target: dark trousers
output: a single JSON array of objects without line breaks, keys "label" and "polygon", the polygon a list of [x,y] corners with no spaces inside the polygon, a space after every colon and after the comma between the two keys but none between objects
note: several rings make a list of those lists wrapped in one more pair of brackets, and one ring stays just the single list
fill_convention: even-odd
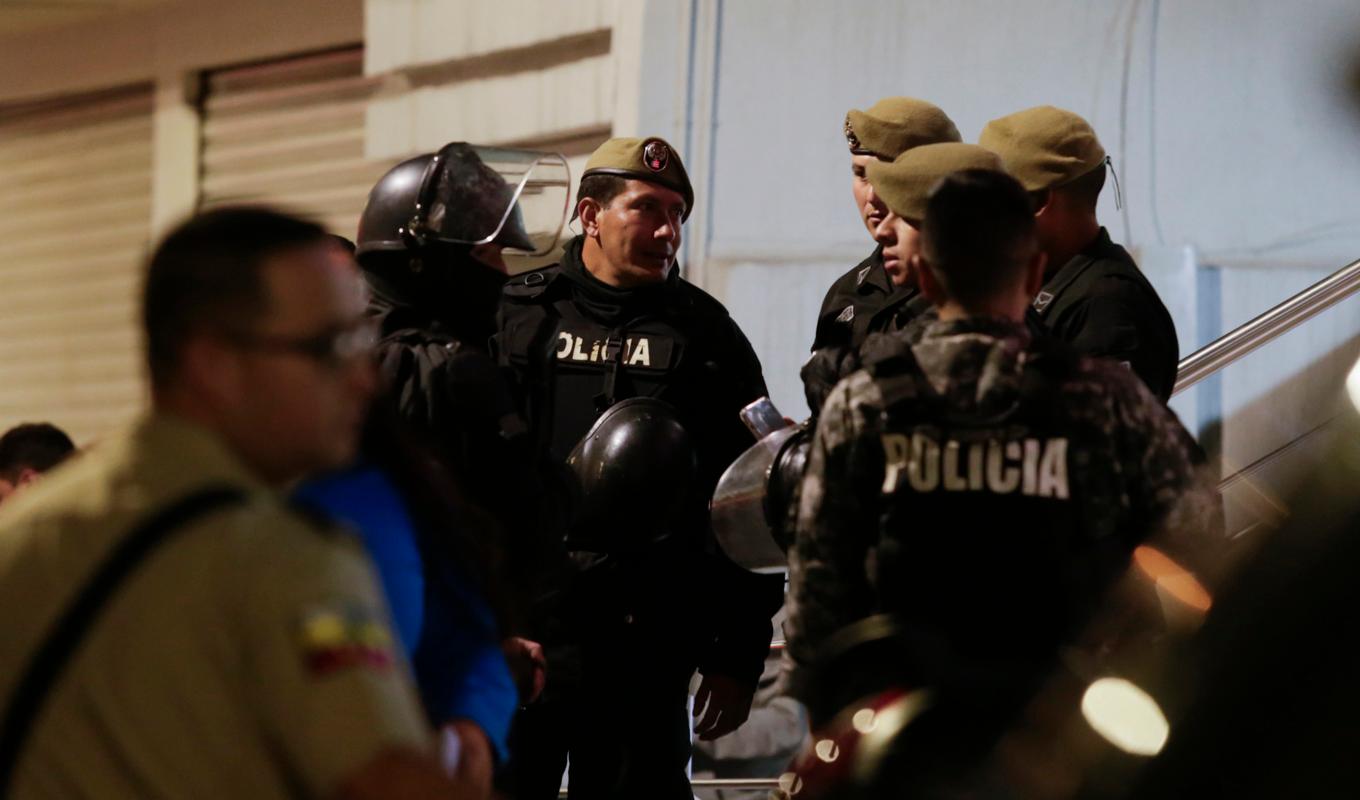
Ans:
[{"label": "dark trousers", "polygon": [[557,797],[561,777],[570,755],[569,795],[572,800],[691,800],[692,793],[686,772],[691,750],[687,712],[688,675],[631,674],[606,669],[570,692],[559,692],[550,698],[520,711],[512,727],[508,770],[511,795],[516,800],[546,800]]}]

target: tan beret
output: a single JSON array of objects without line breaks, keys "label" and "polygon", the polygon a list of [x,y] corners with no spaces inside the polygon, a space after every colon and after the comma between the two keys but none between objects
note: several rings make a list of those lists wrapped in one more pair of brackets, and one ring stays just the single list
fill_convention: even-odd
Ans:
[{"label": "tan beret", "polygon": [[1040,106],[1021,111],[993,120],[986,125],[979,136],[979,144],[1000,156],[1008,172],[1018,180],[1027,191],[1039,191],[1063,185],[1092,171],[1105,161],[1106,153],[1088,122],[1074,113],[1051,106]]},{"label": "tan beret", "polygon": [[587,161],[582,177],[593,175],[609,175],[652,182],[673,190],[683,195],[686,206],[683,219],[687,219],[693,208],[694,198],[692,186],[679,156],[666,141],[657,137],[642,138],[613,138],[600,145]]},{"label": "tan beret", "polygon": [[905,219],[915,222],[923,219],[929,193],[940,180],[955,172],[972,169],[982,169],[1004,172],[1001,161],[996,154],[979,146],[961,143],[938,143],[913,148],[903,153],[890,163],[879,161],[870,163],[867,168],[867,176],[876,193],[892,211]]},{"label": "tan beret", "polygon": [[903,97],[889,97],[879,101],[866,111],[852,109],[847,114],[844,125],[844,133],[852,155],[872,155],[885,160],[891,160],[912,147],[943,142],[960,142],[961,138],[956,126],[940,108],[931,103],[919,99]]}]

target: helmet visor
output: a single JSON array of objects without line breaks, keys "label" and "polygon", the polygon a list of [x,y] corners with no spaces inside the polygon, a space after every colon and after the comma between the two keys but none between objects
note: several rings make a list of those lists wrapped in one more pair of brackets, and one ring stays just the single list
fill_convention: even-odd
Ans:
[{"label": "helmet visor", "polygon": [[565,219],[570,184],[568,163],[561,154],[473,145],[459,142],[443,146],[426,170],[413,227],[423,237],[464,245],[496,244],[532,255],[546,254],[555,246]]}]

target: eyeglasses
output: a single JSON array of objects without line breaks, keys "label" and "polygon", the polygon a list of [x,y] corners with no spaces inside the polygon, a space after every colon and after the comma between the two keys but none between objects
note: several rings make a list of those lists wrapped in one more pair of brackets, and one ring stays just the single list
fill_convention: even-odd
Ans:
[{"label": "eyeglasses", "polygon": [[237,331],[228,334],[228,338],[239,347],[266,352],[292,354],[304,357],[326,368],[337,369],[362,358],[372,357],[377,341],[377,326],[368,319],[344,328],[328,330],[314,335],[295,337]]}]

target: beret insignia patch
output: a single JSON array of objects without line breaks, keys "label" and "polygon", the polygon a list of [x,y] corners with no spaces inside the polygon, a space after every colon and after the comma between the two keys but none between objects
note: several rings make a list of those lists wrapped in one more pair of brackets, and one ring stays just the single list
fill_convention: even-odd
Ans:
[{"label": "beret insignia patch", "polygon": [[643,155],[644,162],[647,168],[655,172],[662,172],[666,167],[669,160],[669,150],[665,143],[658,141],[651,141],[644,146]]},{"label": "beret insignia patch", "polygon": [[861,146],[859,141],[853,130],[849,116],[847,116],[844,123],[843,132],[851,150],[860,150]]}]

